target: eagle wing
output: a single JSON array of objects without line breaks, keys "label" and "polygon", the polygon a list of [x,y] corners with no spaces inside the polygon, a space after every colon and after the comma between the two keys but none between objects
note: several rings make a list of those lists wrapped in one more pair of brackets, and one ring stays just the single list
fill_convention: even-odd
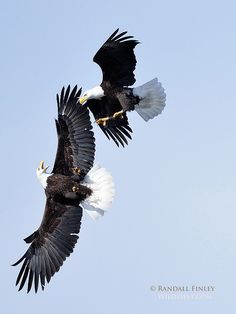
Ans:
[{"label": "eagle wing", "polygon": [[80,229],[82,214],[82,208],[64,205],[56,203],[49,199],[48,198],[46,205],[43,218],[39,229],[30,236],[23,240],[27,243],[32,243],[26,253],[12,266],[15,266],[22,262],[23,263],[16,281],[17,286],[20,282],[19,291],[22,289],[27,281],[27,294],[31,289],[34,282],[35,293],[37,294],[39,283],[44,290],[45,281],[49,282],[52,276],[59,270],[66,258],[71,254],[78,239],[78,235]]},{"label": "eagle wing", "polygon": [[135,46],[140,42],[131,38],[134,36],[123,36],[128,32],[124,32],[117,34],[119,30],[118,28],[106,41],[94,56],[93,61],[97,63],[101,67],[103,74],[103,81],[109,81],[111,85],[122,86],[130,86],[135,83],[135,79],[133,71],[135,70],[136,62],[134,51]]},{"label": "eagle wing", "polygon": [[[124,112],[123,118],[119,117],[112,119],[108,120],[106,125],[104,126],[100,124],[99,126],[105,134],[109,140],[111,139],[115,142],[118,147],[120,143],[124,147],[125,143],[127,146],[128,144],[127,138],[132,139],[130,133],[132,133],[132,129],[130,128],[127,115]],[[101,99],[92,99],[87,101],[87,105],[93,114],[96,120],[100,118],[109,117],[113,116],[114,113],[122,109],[122,108],[114,105],[112,106],[107,103],[106,96]]]},{"label": "eagle wing", "polygon": [[92,127],[89,115],[89,112],[86,106],[82,106],[77,100],[81,93],[81,89],[77,90],[77,85],[70,93],[70,86],[67,86],[66,92],[63,86],[60,96],[57,93],[58,116],[58,120],[56,120],[56,125],[58,137],[58,145],[56,157],[52,172],[55,174],[72,175],[79,174],[82,179],[93,166],[95,150],[95,140],[93,132],[91,131]]}]

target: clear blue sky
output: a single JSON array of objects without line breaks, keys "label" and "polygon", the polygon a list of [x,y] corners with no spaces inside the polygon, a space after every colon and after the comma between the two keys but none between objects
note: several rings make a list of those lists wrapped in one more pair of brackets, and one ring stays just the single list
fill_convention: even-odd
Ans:
[{"label": "clear blue sky", "polygon": [[[0,22],[1,54],[0,65],[1,121],[0,125],[1,145],[1,267],[0,272],[1,314],[36,314],[47,313],[68,314],[79,313],[114,314],[127,313],[144,314],[235,313],[235,277],[236,254],[235,249],[236,191],[236,122],[236,69],[235,18],[236,6],[234,1],[116,1],[9,1],[0,3]],[[137,64],[136,74],[137,86],[157,76],[167,92],[167,105],[162,115],[146,124],[135,112],[130,115],[130,122],[134,131],[133,140],[126,149],[117,149],[113,143],[107,141],[96,126],[97,151],[96,160],[113,173],[116,184],[116,199],[110,212],[97,223],[84,215],[79,241],[74,252],[42,293],[34,294],[18,293],[14,285],[19,268],[10,267],[28,248],[22,239],[34,231],[41,221],[45,200],[44,193],[36,178],[36,167],[43,158],[52,168],[57,142],[54,121],[56,114],[55,96],[64,84],[77,84],[86,89],[98,84],[101,78],[100,68],[92,62],[92,57],[103,42],[118,27],[136,37],[142,44],[136,48]],[[160,300],[157,293],[150,290],[150,286],[165,285],[214,285],[216,290],[210,300]]]}]

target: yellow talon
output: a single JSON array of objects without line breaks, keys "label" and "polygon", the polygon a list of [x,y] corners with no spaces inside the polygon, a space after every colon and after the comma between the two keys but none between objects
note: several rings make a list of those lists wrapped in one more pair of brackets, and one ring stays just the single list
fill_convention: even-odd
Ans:
[{"label": "yellow talon", "polygon": [[76,167],[72,169],[75,174],[79,175],[81,171],[82,170],[78,167]]},{"label": "yellow talon", "polygon": [[103,124],[101,125],[106,126],[107,122],[110,118],[111,117],[104,117],[106,118],[101,118],[97,120],[96,121],[97,124],[99,125]]},{"label": "yellow talon", "polygon": [[118,112],[116,112],[113,114],[113,118],[115,118],[119,116],[122,118],[123,118],[123,115],[124,111],[122,110]]}]

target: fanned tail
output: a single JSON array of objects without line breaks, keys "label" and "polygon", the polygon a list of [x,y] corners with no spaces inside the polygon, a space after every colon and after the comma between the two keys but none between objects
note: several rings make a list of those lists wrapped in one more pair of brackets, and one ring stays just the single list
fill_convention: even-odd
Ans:
[{"label": "fanned tail", "polygon": [[81,204],[88,214],[95,220],[104,215],[104,214],[111,206],[115,193],[114,181],[110,173],[104,168],[96,164],[88,173],[83,180],[83,184],[90,188],[92,190],[92,194],[85,200]]},{"label": "fanned tail", "polygon": [[165,106],[166,96],[164,89],[161,84],[156,77],[154,79],[140,86],[133,89],[133,94],[141,99],[139,102],[139,104],[135,106],[135,109],[138,114],[146,121],[153,118],[161,113]]}]

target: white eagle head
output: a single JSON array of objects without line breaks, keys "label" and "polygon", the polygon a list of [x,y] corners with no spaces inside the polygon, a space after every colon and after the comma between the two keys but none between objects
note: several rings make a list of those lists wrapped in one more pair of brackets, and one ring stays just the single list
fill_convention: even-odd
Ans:
[{"label": "white eagle head", "polygon": [[44,188],[46,188],[47,184],[47,179],[49,175],[50,177],[50,174],[45,171],[49,168],[49,166],[45,167],[44,166],[44,161],[41,161],[39,165],[39,166],[36,171],[37,177],[39,181],[43,187]]},{"label": "white eagle head", "polygon": [[84,104],[89,100],[92,99],[99,99],[103,97],[104,96],[104,92],[101,86],[97,86],[84,92],[83,94],[79,99],[79,103],[83,105]]}]

